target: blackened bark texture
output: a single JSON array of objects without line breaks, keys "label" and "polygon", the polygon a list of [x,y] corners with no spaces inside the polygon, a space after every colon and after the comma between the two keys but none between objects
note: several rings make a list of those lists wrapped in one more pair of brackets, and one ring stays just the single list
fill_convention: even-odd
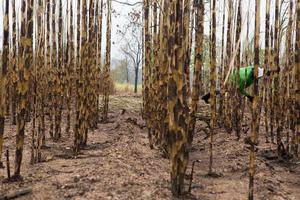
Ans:
[{"label": "blackened bark texture", "polygon": [[249,183],[248,200],[253,200],[254,198],[254,185],[255,163],[255,150],[257,143],[258,139],[259,123],[259,115],[258,117],[259,111],[258,101],[259,95],[258,82],[258,78],[259,56],[259,47],[260,17],[260,0],[256,0],[255,11],[255,27],[254,48],[254,54],[255,52],[254,61],[254,81],[253,94],[254,98],[252,104],[252,113],[251,134],[250,152],[249,171]]},{"label": "blackened bark texture", "polygon": [[[233,127],[235,130],[236,135],[239,140],[240,138],[240,134],[242,127],[241,128],[242,120],[242,111],[241,113],[242,107],[242,96],[240,93],[240,92],[239,83],[237,87],[235,87],[234,95],[235,94],[234,102],[235,106],[231,108],[234,110],[232,110],[234,114],[232,119],[233,121]],[[239,39],[240,38],[241,28],[241,20],[242,22],[241,13],[241,7],[242,1],[240,0],[238,0],[237,14],[236,27],[236,36],[235,40],[237,47],[237,52],[236,56],[235,63],[237,74],[239,74],[241,64],[240,57],[240,52],[241,43]],[[238,84],[240,81],[240,76],[237,76],[236,81]]]},{"label": "blackened bark texture", "polygon": [[214,0],[212,2],[211,15],[212,13],[212,25],[211,30],[212,36],[211,34],[210,59],[210,95],[211,99],[210,104],[211,117],[210,124],[210,131],[209,152],[210,157],[209,166],[209,174],[212,174],[213,170],[213,135],[215,134],[216,118],[216,67],[216,1]]},{"label": "blackened bark texture", "polygon": [[2,62],[2,69],[0,73],[0,168],[3,167],[2,160],[1,162],[2,155],[4,134],[5,116],[6,100],[7,84],[8,82],[7,77],[9,58],[9,0],[5,0],[5,7],[3,19],[4,23],[3,24],[3,41]]},{"label": "blackened bark texture", "polygon": [[183,0],[174,0],[170,2],[170,7],[171,11],[169,15],[170,24],[169,47],[169,55],[171,59],[169,70],[168,87],[168,97],[169,131],[167,136],[169,145],[170,158],[171,164],[171,188],[173,195],[177,196],[184,193],[184,179],[189,157],[187,136],[188,124],[187,120],[189,111],[187,103],[186,87],[184,67],[184,49],[181,35],[184,28],[182,20],[183,8]]},{"label": "blackened bark texture", "polygon": [[202,89],[201,74],[203,63],[203,45],[204,23],[204,3],[202,0],[198,0],[195,5],[196,9],[196,21],[195,52],[195,64],[193,78],[192,98],[189,120],[190,118],[189,125],[189,130],[188,141],[190,145],[191,145],[193,138],[195,128],[196,120],[196,115],[200,93]]},{"label": "blackened bark texture", "polygon": [[[30,73],[29,71],[32,59],[32,48],[33,44],[32,40],[33,26],[32,16],[33,6],[33,0],[27,0],[22,2],[21,9],[22,15],[21,30],[20,34],[21,38],[20,45],[20,55],[23,55],[19,59],[19,66],[18,70],[19,78],[17,85],[17,95],[18,99],[17,114],[17,126],[16,145],[15,166],[15,170],[14,175],[16,178],[20,177],[22,159],[24,142],[25,129],[27,109],[28,109],[28,102],[27,97],[28,99],[29,85]],[[27,4],[27,10],[25,9]]]},{"label": "blackened bark texture", "polygon": [[104,95],[104,104],[102,120],[105,121],[108,119],[108,108],[109,98],[110,74],[110,69],[111,51],[111,2],[108,0],[107,3],[107,21],[106,40],[106,53],[104,71],[105,88]]},{"label": "blackened bark texture", "polygon": [[299,157],[299,153],[300,133],[300,1],[298,0],[297,1],[297,11],[296,9],[297,15],[296,35],[295,62],[295,88],[295,92],[293,93],[295,97],[294,98],[295,106],[295,110],[294,119],[296,127],[296,133],[293,150],[294,152],[295,157]]}]

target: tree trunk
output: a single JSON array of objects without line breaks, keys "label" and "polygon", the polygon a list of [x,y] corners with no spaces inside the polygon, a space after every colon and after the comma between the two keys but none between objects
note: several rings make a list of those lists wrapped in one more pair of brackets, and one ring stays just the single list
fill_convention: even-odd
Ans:
[{"label": "tree trunk", "polygon": [[296,5],[297,5],[296,9],[297,15],[296,35],[295,60],[295,82],[295,92],[293,93],[295,97],[294,96],[295,108],[295,112],[294,119],[296,127],[296,135],[294,145],[294,153],[295,157],[299,157],[298,156],[300,137],[300,0],[297,0]]},{"label": "tree trunk", "polygon": [[189,120],[190,118],[189,125],[189,135],[188,137],[189,145],[191,145],[193,138],[196,121],[196,114],[198,106],[199,99],[199,95],[200,95],[202,89],[201,74],[203,63],[203,56],[202,52],[203,48],[203,44],[204,24],[204,5],[203,0],[198,0],[196,5],[196,22],[195,51],[195,64],[193,76],[193,80],[192,97],[190,115]]},{"label": "tree trunk", "polygon": [[235,99],[234,97],[235,102],[235,106],[233,109],[234,116],[232,119],[234,122],[234,126],[237,138],[240,139],[240,135],[242,119],[242,115],[241,111],[242,107],[242,97],[240,93],[239,83],[240,81],[240,75],[239,77],[240,71],[241,62],[240,59],[240,52],[241,42],[239,42],[239,39],[241,31],[241,20],[242,22],[241,15],[241,6],[242,0],[238,0],[237,15],[237,19],[236,23],[237,23],[236,33],[236,37],[235,39],[237,47],[237,52],[235,61],[236,71],[237,75],[238,75],[236,80],[235,80],[238,85],[239,86],[235,87]]},{"label": "tree trunk", "polygon": [[182,21],[183,0],[173,0],[170,4],[171,12],[169,16],[170,20],[169,57],[171,60],[169,70],[170,72],[168,82],[168,106],[169,128],[168,136],[171,167],[171,188],[173,195],[177,196],[183,194],[184,190],[184,179],[189,157],[187,138],[187,124],[185,120],[188,116],[188,109],[186,91],[185,73],[183,68],[184,62],[184,48],[181,35],[180,35],[184,28]]},{"label": "tree trunk", "polygon": [[72,81],[72,74],[71,76],[73,64],[72,59],[73,47],[72,43],[73,39],[73,10],[71,4],[72,3],[68,1],[67,10],[67,18],[68,16],[67,27],[68,31],[67,34],[66,55],[67,59],[65,65],[66,63],[66,108],[67,106],[66,119],[67,117],[66,127],[65,131],[67,136],[71,135],[70,134],[71,122],[71,101]]},{"label": "tree trunk", "polygon": [[105,122],[108,118],[108,105],[109,101],[110,85],[110,68],[111,50],[111,2],[108,0],[107,3],[107,12],[108,10],[107,19],[107,23],[106,42],[106,54],[104,72],[105,87],[104,96],[104,104],[102,120]]},{"label": "tree trunk", "polygon": [[56,47],[55,45],[56,58],[55,56],[57,66],[55,67],[54,72],[55,70],[54,77],[55,75],[54,83],[54,87],[55,89],[53,93],[54,99],[54,140],[58,141],[61,137],[61,109],[62,102],[61,98],[62,94],[61,75],[62,67],[62,47],[60,43],[62,32],[63,34],[62,25],[62,12],[61,7],[62,9],[61,1],[56,1],[55,14],[55,21],[54,19],[55,25],[55,41]]},{"label": "tree trunk", "polygon": [[54,111],[54,107],[53,84],[54,75],[53,72],[53,66],[55,66],[55,55],[53,52],[53,46],[55,46],[53,41],[55,40],[53,36],[55,23],[53,18],[55,18],[55,10],[54,8],[55,2],[52,2],[55,0],[50,0],[50,5],[49,3],[50,8],[49,19],[49,23],[48,21],[49,27],[48,31],[49,33],[49,43],[48,43],[50,50],[49,54],[50,53],[49,57],[50,61],[49,70],[49,79],[48,83],[49,93],[49,114],[50,128],[49,133],[51,138],[53,139],[54,135]]},{"label": "tree trunk", "polygon": [[127,58],[125,63],[126,63],[125,69],[126,71],[126,84],[129,84],[129,76],[128,63]]},{"label": "tree trunk", "polygon": [[258,82],[258,78],[259,56],[259,44],[260,36],[259,38],[260,26],[260,0],[256,0],[256,5],[255,10],[256,16],[255,20],[255,24],[254,51],[255,55],[254,60],[254,81],[253,94],[254,98],[252,104],[252,115],[251,132],[252,132],[250,148],[250,153],[249,174],[249,187],[248,200],[253,200],[254,198],[254,184],[255,162],[255,148],[257,144],[258,137],[257,137],[259,129],[259,118],[258,114],[260,113],[258,111],[259,109],[258,103],[259,97]]},{"label": "tree trunk", "polygon": [[144,57],[144,76],[143,83],[144,91],[143,112],[143,116],[146,122],[146,125],[148,129],[148,135],[149,143],[151,150],[153,147],[153,141],[151,133],[150,112],[150,79],[149,81],[150,73],[150,65],[151,45],[151,37],[149,28],[149,14],[150,0],[144,0],[144,46],[145,44],[144,52],[145,50]]},{"label": "tree trunk", "polygon": [[216,1],[214,0],[212,2],[212,11],[211,9],[212,17],[212,29],[211,33],[212,33],[211,39],[210,58],[210,95],[211,99],[210,106],[211,112],[210,129],[210,133],[209,152],[210,156],[209,165],[209,174],[212,174],[213,170],[213,135],[215,134],[216,118],[216,67],[216,8],[215,10],[216,5]]},{"label": "tree trunk", "polygon": [[[269,47],[270,49],[269,41],[269,37],[270,33],[269,29],[270,25],[270,19],[269,21],[270,15],[270,0],[266,0],[266,14],[265,33],[265,46],[264,65],[265,63],[264,69],[266,73],[269,68],[270,68],[269,64],[270,52]],[[269,126],[268,120],[269,112],[269,104],[270,102],[268,96],[269,89],[268,85],[270,85],[270,81],[268,77],[264,78],[265,87],[264,88],[264,101],[265,119],[266,137],[266,142],[268,142]]]},{"label": "tree trunk", "polygon": [[[229,65],[231,53],[232,40],[231,42],[232,22],[233,2],[230,0],[228,2],[228,6],[229,10],[228,11],[227,30],[227,37],[225,49],[226,49],[224,56],[224,75],[222,78],[222,83],[225,81],[225,77],[229,69]],[[220,114],[221,118],[224,123],[225,127],[228,132],[231,132],[231,113],[228,111],[230,110],[229,105],[229,101],[227,96],[225,96],[227,87],[223,84],[222,84],[221,87],[221,91],[220,110],[221,111]]]},{"label": "tree trunk", "polygon": [[[274,108],[279,108],[282,101],[280,96],[279,93],[281,87],[279,74],[280,70],[279,54],[280,52],[280,39],[281,41],[280,34],[280,18],[279,13],[280,15],[279,9],[280,1],[282,0],[276,0],[275,9],[275,21],[274,44],[275,42],[274,49],[274,62],[275,66],[274,70],[278,72],[279,73],[273,74],[274,82],[275,87],[273,88],[274,90]],[[277,126],[276,134],[277,150],[278,158],[281,159],[285,150],[282,141],[282,123],[280,118],[282,114],[280,109],[275,109],[275,119]]]},{"label": "tree trunk", "polygon": [[[286,35],[286,47],[285,51],[286,57],[285,62],[287,70],[286,81],[287,81],[284,93],[286,96],[285,106],[283,109],[287,111],[286,114],[286,128],[291,130],[290,123],[290,118],[292,110],[291,98],[290,93],[290,80],[291,74],[293,67],[293,59],[291,59],[290,53],[294,50],[291,48],[292,44],[292,39],[293,19],[293,0],[289,0],[289,18],[287,30]],[[290,153],[290,131],[288,130],[286,132],[286,147],[287,153]]]},{"label": "tree trunk", "polygon": [[0,168],[2,168],[3,164],[1,160],[2,156],[3,145],[4,139],[4,135],[5,115],[6,100],[7,82],[8,82],[7,78],[9,54],[9,0],[5,0],[5,8],[4,13],[3,36],[3,41],[2,62],[2,69],[0,73]]},{"label": "tree trunk", "polygon": [[[20,175],[23,151],[25,130],[27,107],[28,109],[28,102],[27,97],[28,99],[29,85],[30,73],[29,71],[32,59],[32,38],[31,38],[33,31],[32,13],[33,5],[34,4],[33,0],[26,0],[28,1],[23,1],[21,6],[22,12],[21,32],[20,51],[20,55],[24,55],[19,59],[19,80],[17,86],[19,88],[17,93],[18,97],[17,122],[16,150],[15,163],[15,168],[14,177],[19,179]],[[27,7],[28,5],[27,14],[25,7],[27,3]]]},{"label": "tree trunk", "polygon": [[134,93],[137,93],[138,77],[139,68],[137,65],[135,68],[135,82],[134,89]]},{"label": "tree trunk", "polygon": [[74,134],[74,149],[73,149],[75,154],[78,154],[80,150],[80,130],[79,132],[80,126],[80,109],[79,111],[81,100],[80,96],[81,90],[80,76],[81,64],[80,52],[81,50],[81,38],[80,40],[81,34],[81,18],[80,11],[82,6],[81,4],[81,0],[78,0],[77,7],[77,21],[74,23],[77,23],[77,31],[76,36],[74,40],[74,47],[76,59],[74,59],[76,71],[75,72],[76,85],[75,90],[76,104],[75,109],[75,115]]}]

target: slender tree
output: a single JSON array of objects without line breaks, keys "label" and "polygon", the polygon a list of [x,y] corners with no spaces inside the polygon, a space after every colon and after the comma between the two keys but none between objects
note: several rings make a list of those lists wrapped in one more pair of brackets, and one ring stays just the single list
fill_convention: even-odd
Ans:
[{"label": "slender tree", "polygon": [[4,134],[5,113],[6,101],[7,81],[8,83],[7,76],[8,71],[9,55],[9,0],[5,0],[4,20],[3,29],[3,41],[2,62],[2,67],[0,77],[0,168],[4,167],[2,161],[1,162],[2,154]]},{"label": "slender tree", "polygon": [[210,136],[209,149],[210,155],[209,170],[209,174],[212,174],[213,170],[213,135],[215,134],[216,118],[216,92],[215,94],[216,88],[216,1],[214,0],[212,2],[212,11],[211,9],[212,17],[212,31],[210,53],[210,94],[211,98],[210,107],[211,111],[210,130]]},{"label": "slender tree", "polygon": [[[293,19],[293,0],[289,1],[289,14],[288,25],[286,35],[286,53],[285,51],[286,57],[286,61],[285,59],[287,71],[287,75],[286,79],[287,81],[284,93],[287,94],[287,102],[289,103],[285,103],[285,108],[283,109],[287,110],[287,116],[286,114],[287,122],[287,129],[290,129],[290,122],[291,110],[288,105],[291,105],[290,86],[291,73],[293,66],[292,57],[290,53],[291,52],[293,51],[292,46],[292,39]],[[287,144],[286,149],[289,154],[290,152],[290,130],[286,131],[286,142]]]},{"label": "slender tree", "polygon": [[55,61],[57,66],[54,69],[54,77],[55,77],[53,82],[54,86],[55,89],[53,90],[54,104],[54,140],[57,140],[61,138],[61,129],[62,101],[61,96],[62,98],[62,69],[63,71],[62,62],[63,53],[62,42],[63,27],[62,20],[62,2],[60,0],[56,1],[55,14],[55,48],[56,56]]},{"label": "slender tree", "polygon": [[[29,85],[30,73],[29,71],[31,63],[32,57],[32,36],[33,30],[32,13],[34,3],[33,0],[22,1],[21,9],[22,11],[22,18],[20,34],[21,39],[20,44],[20,53],[18,69],[19,76],[19,80],[17,86],[18,103],[17,114],[17,127],[16,146],[15,167],[14,178],[19,179],[20,177],[22,159],[25,133],[26,115],[28,103],[27,99],[28,97]],[[26,8],[27,3],[27,10]]]},{"label": "slender tree", "polygon": [[254,59],[254,81],[253,94],[254,98],[252,104],[252,117],[251,130],[252,134],[251,136],[250,153],[249,174],[249,187],[248,200],[253,200],[254,198],[254,185],[255,163],[255,150],[257,143],[258,137],[257,137],[259,129],[259,118],[258,113],[259,108],[258,101],[259,94],[258,85],[258,78],[259,56],[259,44],[260,36],[259,38],[260,26],[260,0],[256,0],[255,5],[255,29],[254,46],[254,50],[255,54]]},{"label": "slender tree", "polygon": [[[160,59],[152,59],[150,71],[150,89],[151,87],[150,94],[151,101],[150,108],[150,116],[152,129],[151,127],[151,134],[155,137],[153,137],[155,144],[159,144],[161,136],[158,128],[159,126],[159,121],[158,119],[159,115],[158,110],[158,106],[157,106],[159,102],[158,100],[158,96],[156,94],[156,90],[157,92],[159,87],[158,85],[159,67],[160,69],[159,60]],[[152,42],[152,52],[153,58],[158,58],[158,54],[160,50],[159,45],[159,39],[158,34],[159,36],[158,21],[158,6],[157,1],[152,1],[153,5],[152,6],[152,33],[151,31],[152,37],[151,36]]]},{"label": "slender tree", "polygon": [[[97,40],[99,48],[98,51],[98,60],[99,74],[101,74],[103,69],[102,58],[102,30],[103,14],[103,5],[104,0],[100,0],[99,12],[98,19],[98,38]],[[98,95],[97,105],[99,104],[100,100],[100,95]],[[99,109],[97,108],[98,115],[99,117]],[[100,85],[99,85],[98,86],[98,90],[100,89]],[[98,83],[99,84],[99,81]],[[99,94],[99,91],[98,92]]]},{"label": "slender tree", "polygon": [[[242,98],[239,91],[240,91],[239,83],[234,92],[235,96],[235,107],[232,107],[234,114],[233,121],[236,134],[236,135],[239,140],[240,136],[241,126],[242,115],[241,111],[242,107]],[[237,2],[237,11],[236,30],[236,35],[235,42],[237,46],[237,52],[235,60],[236,72],[238,75],[240,71],[241,62],[240,59],[240,52],[241,42],[239,39],[241,31],[241,20],[242,22],[241,13],[241,8],[242,2],[243,1],[239,0]],[[237,77],[235,81],[238,83],[240,82],[240,76],[235,76]]]},{"label": "slender tree", "polygon": [[54,42],[55,38],[54,40],[55,26],[55,2],[52,1],[54,0],[50,0],[49,7],[50,7],[49,10],[50,12],[48,13],[49,19],[48,23],[49,39],[49,44],[48,42],[49,50],[49,69],[48,90],[49,94],[48,96],[50,105],[49,106],[49,114],[50,128],[49,133],[51,138],[55,137],[54,136],[54,113],[55,115],[54,107],[55,109],[54,103],[53,88],[54,75],[53,70],[53,66],[55,66],[55,51],[53,51],[53,47],[55,46]]},{"label": "slender tree", "polygon": [[184,79],[186,74],[183,67],[184,63],[184,49],[182,37],[180,35],[184,28],[182,20],[183,10],[183,0],[172,0],[170,3],[170,7],[171,11],[169,16],[170,18],[170,32],[169,45],[170,50],[168,55],[170,60],[168,86],[168,106],[169,128],[168,137],[171,166],[171,189],[173,194],[177,196],[184,192],[184,178],[189,158],[187,138],[187,123],[185,120],[188,116],[188,110],[186,90],[187,85]]},{"label": "slender tree", "polygon": [[[270,15],[270,0],[266,0],[266,14],[265,19],[266,17],[265,28],[265,43],[264,66],[265,71],[267,71],[269,67],[270,48],[270,43],[269,45],[270,37],[269,39],[270,33],[269,29],[270,25],[270,19],[269,21]],[[264,87],[264,92],[265,118],[266,137],[266,141],[268,142],[269,124],[268,125],[269,107],[270,107],[269,104],[270,102],[268,96],[269,91],[267,86]],[[269,85],[270,84],[270,80],[269,78],[265,78],[264,83],[265,81],[265,85]]]},{"label": "slender tree", "polygon": [[70,135],[71,119],[71,101],[72,81],[72,75],[73,69],[72,71],[73,66],[70,66],[74,63],[72,62],[73,48],[72,41],[73,35],[73,12],[72,5],[71,1],[67,1],[67,32],[66,39],[67,37],[66,48],[66,54],[65,52],[66,58],[65,64],[66,72],[65,83],[66,87],[65,91],[66,97],[66,108],[67,106],[66,118],[67,122],[66,123],[66,130],[65,128],[66,135]]},{"label": "slender tree", "polygon": [[[228,3],[228,8],[227,27],[227,36],[225,48],[226,49],[224,57],[225,60],[223,77],[222,78],[222,82],[224,83],[226,75],[229,69],[230,56],[232,51],[232,39],[231,35],[232,31],[233,11],[233,4],[232,0],[229,0]],[[225,96],[227,87],[223,84],[222,83],[221,90],[220,111],[220,117],[221,115],[223,122],[224,120],[225,127],[229,133],[230,131],[231,133],[231,124],[230,120],[231,118],[231,114],[229,111],[229,102]]]},{"label": "slender tree", "polygon": [[196,9],[196,26],[195,47],[195,64],[193,76],[193,80],[192,97],[190,114],[189,131],[189,142],[191,145],[192,141],[196,122],[196,113],[197,111],[200,92],[202,89],[201,78],[201,74],[203,62],[203,55],[202,53],[203,49],[203,45],[204,23],[204,4],[202,0],[198,0],[195,5]]},{"label": "slender tree", "polygon": [[159,124],[159,130],[161,138],[160,139],[160,145],[164,152],[165,151],[166,156],[170,156],[167,148],[168,141],[167,143],[167,137],[165,137],[168,130],[168,120],[167,116],[168,112],[167,107],[167,98],[166,93],[167,95],[168,73],[168,68],[170,60],[169,61],[168,57],[164,55],[169,51],[168,47],[169,27],[170,22],[169,19],[168,14],[170,9],[169,8],[169,1],[165,0],[163,0],[163,10],[161,11],[160,28],[160,47],[159,58],[161,65],[159,69],[160,76],[159,83],[159,109],[158,113],[159,115],[158,119],[160,123]]},{"label": "slender tree", "polygon": [[[273,88],[274,90],[274,108],[279,107],[281,103],[281,99],[279,94],[280,88],[280,78],[279,74],[280,70],[280,60],[279,56],[280,48],[280,40],[281,42],[280,33],[280,16],[279,7],[281,0],[276,0],[275,9],[275,22],[274,43],[274,62],[275,66],[273,67],[277,68],[273,70],[277,72],[278,73],[273,74],[274,82],[275,87]],[[281,113],[281,109],[275,109],[275,118],[277,127],[276,132],[277,152],[279,159],[282,159],[282,157],[284,150],[284,146],[282,142],[282,124],[280,119]]]},{"label": "slender tree", "polygon": [[102,115],[103,119],[101,120],[106,121],[108,118],[108,105],[109,101],[110,85],[110,69],[111,51],[111,8],[111,2],[108,0],[107,3],[107,19],[106,42],[106,55],[105,60],[104,75],[105,85],[104,98],[103,117]]},{"label": "slender tree", "polygon": [[81,88],[82,88],[80,79],[81,65],[81,59],[80,55],[81,47],[81,22],[82,24],[81,15],[81,9],[82,5],[81,0],[77,0],[77,11],[76,22],[77,31],[74,38],[74,54],[76,57],[74,65],[76,66],[75,74],[76,84],[75,92],[76,100],[75,120],[74,129],[74,153],[77,154],[79,153],[80,149],[80,115],[81,95]]},{"label": "slender tree", "polygon": [[300,90],[300,1],[298,0],[297,0],[296,5],[297,5],[296,9],[297,15],[296,30],[296,34],[295,61],[294,74],[295,72],[295,92],[293,93],[295,97],[294,96],[295,107],[296,113],[295,111],[294,119],[296,127],[296,135],[294,145],[294,153],[295,157],[299,157],[298,152],[300,137]]},{"label": "slender tree", "polygon": [[186,76],[185,81],[186,81],[186,85],[187,95],[190,96],[190,54],[191,50],[190,35],[189,31],[190,29],[190,9],[191,5],[190,4],[190,0],[184,0],[183,11],[183,24],[184,28],[182,34],[183,39],[184,57],[184,67]]},{"label": "slender tree", "polygon": [[144,90],[144,99],[143,114],[146,121],[146,123],[148,130],[148,136],[151,150],[153,147],[153,141],[151,133],[151,128],[150,113],[149,115],[150,109],[150,79],[149,81],[150,75],[150,65],[151,45],[150,22],[149,15],[150,4],[150,0],[144,0],[144,47],[145,45],[144,52],[144,70],[143,88],[144,86],[143,92]]},{"label": "slender tree", "polygon": [[11,43],[12,48],[12,52],[10,56],[12,65],[11,63],[11,68],[13,76],[12,80],[11,81],[11,120],[13,125],[16,125],[16,113],[17,93],[16,89],[17,85],[17,69],[16,71],[17,61],[16,56],[18,53],[18,27],[19,29],[18,21],[16,15],[16,10],[15,1],[11,1],[12,5],[12,21],[13,25],[12,30],[13,31],[12,36],[12,45]]}]

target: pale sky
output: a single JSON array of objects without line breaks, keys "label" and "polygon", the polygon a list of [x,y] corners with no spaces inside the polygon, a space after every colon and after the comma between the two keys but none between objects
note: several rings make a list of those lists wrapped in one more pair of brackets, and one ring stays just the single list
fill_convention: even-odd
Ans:
[{"label": "pale sky", "polygon": [[[128,14],[133,8],[137,10],[142,10],[142,4],[140,4],[136,6],[128,6],[113,2],[111,7],[117,11],[115,12],[121,14],[112,18],[112,57],[116,59],[120,59],[121,53],[119,50],[122,42],[122,38],[117,33],[117,24],[121,29],[127,23],[127,19],[126,18]],[[121,1],[131,3],[139,2],[142,0],[136,1],[138,0],[119,0]]]}]

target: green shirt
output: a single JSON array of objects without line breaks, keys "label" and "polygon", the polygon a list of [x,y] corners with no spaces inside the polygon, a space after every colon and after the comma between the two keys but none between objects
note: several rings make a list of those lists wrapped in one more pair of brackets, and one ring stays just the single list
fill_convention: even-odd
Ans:
[{"label": "green shirt", "polygon": [[[248,67],[244,67],[240,68],[239,74],[240,78],[239,85],[239,89],[242,94],[246,96],[252,96],[246,92],[246,88],[253,84],[254,80],[254,66],[246,66]],[[235,71],[230,75],[230,78],[231,80],[236,82],[237,80],[236,74]]]}]

